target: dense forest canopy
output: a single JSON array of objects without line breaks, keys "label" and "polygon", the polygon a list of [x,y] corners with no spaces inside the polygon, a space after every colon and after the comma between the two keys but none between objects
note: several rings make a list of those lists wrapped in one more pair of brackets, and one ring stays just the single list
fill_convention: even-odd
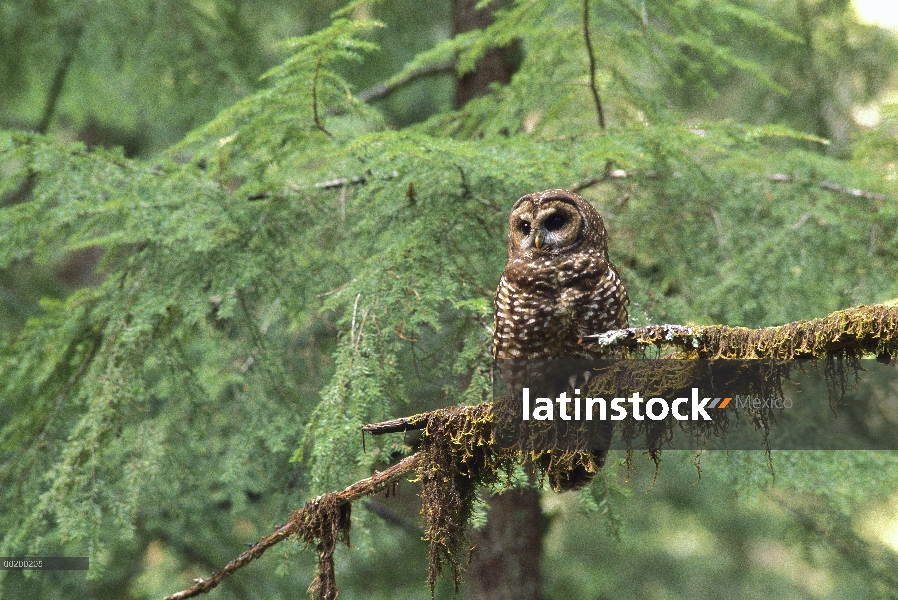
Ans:
[{"label": "dense forest canopy", "polygon": [[[485,27],[453,33],[460,2],[304,2],[209,0],[183,3],[3,2],[0,11],[0,556],[91,556],[89,572],[0,572],[0,590],[11,597],[161,598],[220,568],[317,494],[342,488],[410,453],[414,438],[394,435],[361,441],[361,425],[432,408],[480,403],[490,397],[492,298],[506,259],[507,212],[524,193],[555,187],[576,189],[601,212],[631,301],[630,322],[770,326],[898,298],[898,113],[895,32],[863,21],[848,0],[500,1]],[[635,474],[614,452],[605,470],[583,493],[542,493],[544,597],[892,597],[895,588],[898,456],[891,452],[773,452],[774,478],[763,452],[665,452],[660,470],[637,461]],[[337,578],[344,597],[426,597],[427,545],[422,538],[416,485],[402,482],[396,496],[361,500],[353,511],[353,548],[338,550]],[[292,540],[214,590],[219,598],[294,597],[309,584],[317,556]],[[456,81],[498,48],[512,76],[456,107]],[[438,583],[437,596],[452,596],[452,580]]]}]

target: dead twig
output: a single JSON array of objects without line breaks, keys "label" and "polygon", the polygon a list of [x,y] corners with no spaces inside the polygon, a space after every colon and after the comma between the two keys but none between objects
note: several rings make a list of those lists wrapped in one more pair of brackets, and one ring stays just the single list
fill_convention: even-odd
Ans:
[{"label": "dead twig", "polygon": [[357,97],[366,102],[382,99],[388,96],[400,88],[421,78],[433,75],[455,72],[456,60],[450,60],[425,66],[409,72],[402,77],[397,79],[392,79],[386,82],[378,84],[359,93]]},{"label": "dead twig", "polygon": [[374,435],[380,435],[390,433],[402,432],[423,429],[427,424],[426,414],[388,420],[380,423],[369,424],[362,427],[362,431]]},{"label": "dead twig", "polygon": [[604,131],[606,127],[603,108],[601,100],[596,84],[596,61],[590,35],[589,22],[589,0],[583,0],[583,33],[589,59],[590,71],[589,76],[589,85],[596,108],[598,121],[600,129]]},{"label": "dead twig", "polygon": [[[884,200],[888,199],[887,195],[865,191],[860,189],[847,187],[839,184],[827,181],[822,181],[817,184],[822,189],[840,194],[872,200]],[[767,180],[776,183],[800,183],[800,181],[793,176],[786,174],[776,173],[766,176]]]}]

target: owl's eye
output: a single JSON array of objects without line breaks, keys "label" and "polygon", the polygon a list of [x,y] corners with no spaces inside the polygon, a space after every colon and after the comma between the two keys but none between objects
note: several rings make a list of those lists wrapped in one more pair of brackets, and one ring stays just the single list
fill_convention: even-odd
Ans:
[{"label": "owl's eye", "polygon": [[529,235],[529,234],[531,230],[531,226],[529,222],[527,221],[521,221],[519,225],[519,228],[523,235]]},{"label": "owl's eye", "polygon": [[546,220],[545,224],[545,228],[549,231],[554,231],[564,226],[567,220],[561,215],[557,214],[553,214]]}]

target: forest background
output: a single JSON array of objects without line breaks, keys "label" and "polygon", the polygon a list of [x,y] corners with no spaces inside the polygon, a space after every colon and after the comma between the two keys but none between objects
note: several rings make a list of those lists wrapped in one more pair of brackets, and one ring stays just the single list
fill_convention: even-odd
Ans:
[{"label": "forest background", "polygon": [[[12,0],[0,9],[0,556],[90,555],[90,572],[0,572],[3,597],[163,598],[220,568],[317,494],[345,487],[408,454],[415,439],[396,435],[361,442],[361,425],[430,408],[488,400],[493,292],[505,262],[506,219],[512,203],[522,194],[551,187],[576,188],[600,210],[610,233],[610,253],[631,293],[631,322],[769,326],[898,297],[898,41],[894,31],[865,20],[848,0],[511,1],[475,12],[472,2],[302,2],[219,0],[111,3]],[[586,491],[560,494],[534,489],[542,552],[537,591],[542,597],[893,598],[898,583],[898,454],[872,451],[773,451],[773,475],[764,452],[665,452],[659,470],[638,456],[632,471],[619,451]],[[427,598],[428,543],[423,540],[416,484],[401,482],[396,493],[355,503],[352,547],[337,551],[337,581],[344,598]],[[211,593],[220,598],[283,598],[301,596],[315,570],[316,554],[291,540],[239,572]],[[876,419],[843,409],[861,443],[894,435],[898,410],[887,398]],[[489,527],[486,499],[475,514],[475,527]],[[439,580],[437,597],[452,597],[452,577]]]}]

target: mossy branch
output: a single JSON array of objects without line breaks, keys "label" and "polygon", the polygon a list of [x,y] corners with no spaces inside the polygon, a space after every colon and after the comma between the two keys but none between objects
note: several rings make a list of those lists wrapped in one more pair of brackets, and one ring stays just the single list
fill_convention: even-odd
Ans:
[{"label": "mossy branch", "polygon": [[381,491],[404,475],[413,471],[423,459],[420,452],[405,458],[383,471],[377,472],[372,476],[354,483],[342,491],[325,494],[306,503],[304,507],[293,512],[288,522],[257,542],[248,550],[228,563],[221,571],[214,573],[207,579],[197,579],[195,585],[165,597],[165,600],[179,600],[196,596],[211,591],[224,579],[259,557],[269,548],[292,536],[298,535],[309,544],[316,543],[319,554],[319,571],[309,590],[313,597],[328,600],[337,597],[333,569],[333,550],[337,541],[348,542],[349,520],[349,507],[352,500]]},{"label": "mossy branch", "polygon": [[362,427],[362,431],[374,435],[381,435],[381,434],[402,432],[423,429],[427,424],[427,419],[424,418],[427,413],[423,415],[419,415],[407,417],[403,417],[382,422],[366,425]]},{"label": "mossy branch", "polygon": [[863,305],[835,312],[821,318],[794,322],[779,326],[756,329],[720,325],[704,326],[658,325],[617,330],[584,338],[583,342],[598,349],[622,348],[643,350],[651,346],[676,348],[691,358],[714,359],[770,359],[825,358],[839,352],[858,357],[866,353],[891,354],[898,350],[898,306],[874,305]]}]

